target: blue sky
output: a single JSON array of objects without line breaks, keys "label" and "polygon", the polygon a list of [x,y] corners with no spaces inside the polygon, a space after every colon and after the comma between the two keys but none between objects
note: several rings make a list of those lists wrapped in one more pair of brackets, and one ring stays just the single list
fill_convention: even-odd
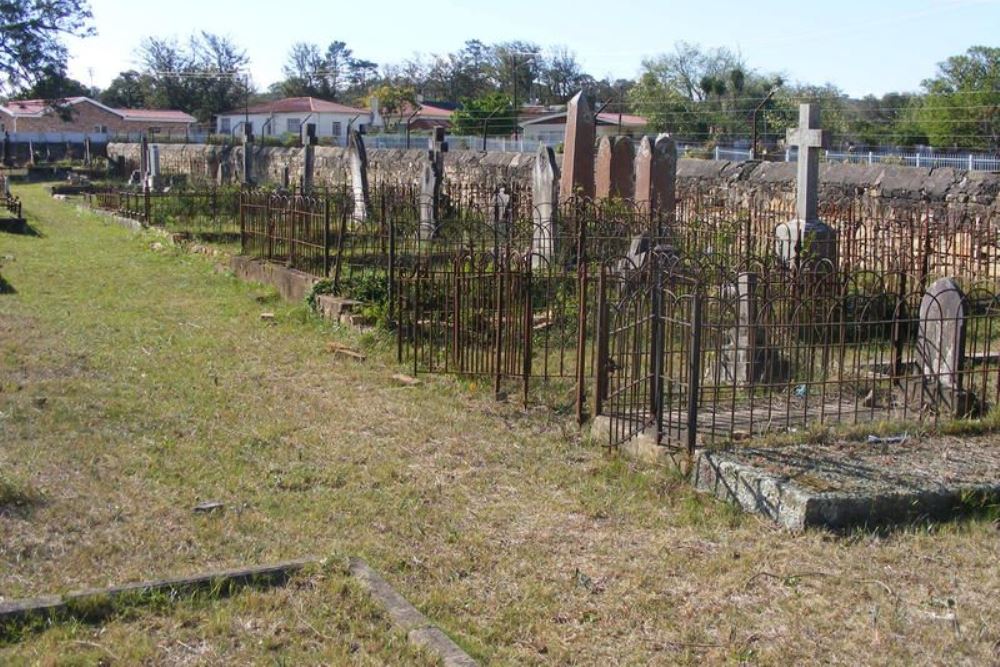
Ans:
[{"label": "blue sky", "polygon": [[359,56],[383,64],[420,54],[443,53],[459,48],[465,40],[476,38],[487,43],[521,38],[545,46],[562,45],[572,50],[588,72],[596,76],[634,77],[640,70],[642,58],[669,51],[678,40],[739,50],[749,65],[761,71],[783,73],[789,80],[835,84],[851,95],[918,89],[921,80],[935,73],[935,64],[976,44],[1000,46],[1000,0],[794,0],[722,0],[695,2],[640,0],[514,0],[463,2],[448,0],[354,2],[286,0],[280,2],[171,0],[155,4],[132,0],[91,0],[98,36],[84,40],[70,39],[70,74],[76,78],[104,86],[120,71],[135,66],[135,50],[144,35],[184,37],[200,29],[227,35],[249,51],[254,81],[261,88],[281,77],[281,68],[292,42],[307,41],[323,45],[342,39]]}]

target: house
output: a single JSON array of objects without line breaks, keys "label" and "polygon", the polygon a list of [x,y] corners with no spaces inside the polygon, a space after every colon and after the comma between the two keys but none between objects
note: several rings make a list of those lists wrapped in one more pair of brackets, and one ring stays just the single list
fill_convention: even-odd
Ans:
[{"label": "house", "polygon": [[66,133],[70,132],[107,134],[148,132],[153,133],[186,133],[197,120],[185,112],[172,110],[132,109],[112,108],[88,97],[71,97],[63,101],[57,106],[50,101],[42,100],[14,100],[0,106],[0,130],[12,133]]},{"label": "house", "polygon": [[[533,116],[526,119],[522,119],[519,124],[521,128],[523,140],[527,143],[543,143],[547,145],[555,145],[564,142],[567,112],[563,111]],[[648,120],[640,116],[628,114],[620,114],[612,112],[602,112],[597,115],[596,122],[596,137],[616,135],[638,136],[647,133]]]},{"label": "house", "polygon": [[337,143],[345,143],[349,128],[360,130],[371,122],[371,111],[311,97],[291,97],[272,101],[219,114],[216,120],[216,132],[220,134],[243,133],[243,123],[247,122],[252,133],[258,136],[300,135],[305,125],[315,124],[317,137],[332,139]]},{"label": "house", "polygon": [[455,105],[447,103],[431,103],[419,102],[415,105],[406,102],[399,110],[390,114],[378,109],[375,113],[378,119],[377,124],[384,127],[386,131],[394,131],[407,128],[412,132],[427,131],[440,127],[450,129],[452,124],[451,119]]}]

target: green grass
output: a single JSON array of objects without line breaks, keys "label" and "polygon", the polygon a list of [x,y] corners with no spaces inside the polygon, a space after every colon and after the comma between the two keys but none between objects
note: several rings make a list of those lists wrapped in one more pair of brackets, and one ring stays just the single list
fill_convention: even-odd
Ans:
[{"label": "green grass", "polygon": [[[790,535],[694,493],[672,473],[613,458],[578,433],[570,414],[494,400],[476,384],[431,375],[417,388],[395,383],[394,345],[386,335],[362,336],[321,323],[303,304],[282,304],[264,287],[242,284],[213,265],[220,259],[163,247],[161,236],[131,232],[45,196],[40,185],[16,189],[41,237],[0,236],[3,276],[17,292],[0,296],[0,469],[18,494],[31,494],[30,511],[0,509],[0,594],[6,599],[317,555],[361,555],[421,610],[482,662],[492,664],[673,664],[753,660],[770,665],[825,660],[848,662],[990,662],[1000,634],[1000,575],[995,524],[985,519],[888,534]],[[411,650],[338,568],[305,574],[284,588],[130,608],[99,624],[61,623],[0,647],[0,663],[142,662],[395,664],[427,661]],[[366,347],[364,364],[325,352],[331,339]],[[225,511],[200,515],[191,509],[203,499],[223,502]],[[955,613],[960,627],[936,618]]]}]

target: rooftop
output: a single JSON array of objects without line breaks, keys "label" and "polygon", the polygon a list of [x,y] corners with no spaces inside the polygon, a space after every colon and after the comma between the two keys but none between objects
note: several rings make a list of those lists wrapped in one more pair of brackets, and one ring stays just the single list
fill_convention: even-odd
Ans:
[{"label": "rooftop", "polygon": [[318,113],[322,112],[352,114],[368,114],[367,110],[353,107],[312,97],[290,97],[263,103],[251,106],[247,109],[235,109],[219,115],[237,115],[245,113],[263,114],[278,113]]}]

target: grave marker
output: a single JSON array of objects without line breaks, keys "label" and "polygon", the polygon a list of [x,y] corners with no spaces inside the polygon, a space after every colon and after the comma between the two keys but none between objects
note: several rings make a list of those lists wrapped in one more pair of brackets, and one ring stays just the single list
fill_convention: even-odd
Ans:
[{"label": "grave marker", "polygon": [[635,162],[635,201],[642,211],[652,216],[662,213],[668,217],[668,221],[673,219],[676,206],[676,186],[677,154],[675,141],[665,134],[661,134],[654,140],[644,136],[640,142]]},{"label": "grave marker", "polygon": [[427,158],[424,162],[420,184],[420,237],[425,240],[432,239],[436,232],[439,213],[440,195],[444,174],[444,154],[448,149],[444,128],[435,128],[433,135],[429,138]]},{"label": "grave marker", "polygon": [[367,219],[370,206],[370,198],[367,174],[368,168],[368,162],[363,137],[359,131],[351,131],[348,135],[348,165],[354,202],[353,221],[363,221]]},{"label": "grave marker", "polygon": [[312,192],[314,180],[316,133],[316,125],[312,123],[307,123],[304,128],[303,143],[303,165],[302,186],[303,194],[310,195]]},{"label": "grave marker", "polygon": [[242,156],[243,165],[242,174],[242,184],[248,186],[254,184],[253,171],[253,142],[254,138],[249,124],[244,123],[244,130],[242,138],[242,147],[243,151]]},{"label": "grave marker", "polygon": [[775,229],[777,255],[786,264],[801,268],[827,270],[837,267],[837,235],[835,230],[819,220],[817,207],[819,179],[819,151],[827,142],[827,135],[819,126],[819,106],[812,104],[801,104],[799,127],[787,130],[787,142],[789,146],[797,146],[799,150],[797,168],[796,201],[796,216],[794,220],[779,224]]},{"label": "grave marker", "polygon": [[595,188],[595,199],[604,200],[612,198],[632,199],[635,191],[634,178],[634,148],[631,139],[623,137],[604,137],[599,140],[596,161]]},{"label": "grave marker", "polygon": [[747,386],[760,383],[770,384],[788,381],[789,366],[782,358],[778,350],[768,345],[766,331],[760,324],[757,303],[758,277],[756,273],[746,272],[738,275],[735,282],[728,286],[728,293],[734,302],[735,325],[727,332],[721,351],[715,381],[721,383],[732,383],[738,386]]},{"label": "grave marker", "polygon": [[556,219],[557,203],[559,199],[559,170],[556,164],[554,150],[540,143],[537,151],[532,175],[533,229],[531,252],[532,256],[532,268],[546,268],[555,257]]},{"label": "grave marker", "polygon": [[491,205],[491,213],[492,223],[497,232],[497,236],[502,240],[507,240],[510,229],[511,207],[511,196],[504,185],[497,187],[493,195]]},{"label": "grave marker", "polygon": [[594,148],[596,131],[595,118],[581,90],[567,104],[566,127],[564,141],[563,164],[559,191],[560,201],[564,202],[576,196],[593,197],[595,190],[594,176],[595,172],[595,161]]},{"label": "grave marker", "polygon": [[977,411],[978,402],[973,394],[964,390],[962,372],[965,360],[966,326],[966,314],[967,302],[964,294],[954,279],[946,277],[937,280],[927,288],[920,305],[917,350],[923,377],[925,398],[936,408],[945,408],[952,417],[965,417]]}]

